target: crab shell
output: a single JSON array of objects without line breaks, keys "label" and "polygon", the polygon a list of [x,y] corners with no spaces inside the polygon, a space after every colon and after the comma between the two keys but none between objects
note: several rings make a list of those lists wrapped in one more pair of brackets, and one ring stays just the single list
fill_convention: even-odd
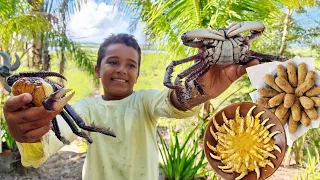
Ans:
[{"label": "crab shell", "polygon": [[28,77],[24,77],[19,79],[12,85],[12,91],[13,95],[19,95],[23,93],[29,93],[32,95],[33,99],[31,103],[35,106],[40,107],[38,106],[42,106],[42,101],[51,94],[53,93],[53,89],[52,85],[45,81],[44,79],[36,77],[31,77],[33,78]]}]

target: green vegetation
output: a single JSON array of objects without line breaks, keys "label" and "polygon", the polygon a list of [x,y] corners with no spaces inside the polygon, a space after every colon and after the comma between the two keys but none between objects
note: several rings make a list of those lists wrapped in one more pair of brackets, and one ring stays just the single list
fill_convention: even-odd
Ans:
[{"label": "green vegetation", "polygon": [[[198,176],[203,176],[207,172],[203,172],[204,174],[199,174],[199,170],[204,169],[208,163],[204,163],[205,157],[204,151],[199,150],[199,146],[200,140],[194,136],[199,127],[197,125],[185,138],[184,142],[179,141],[178,134],[171,127],[170,137],[170,141],[169,146],[166,142],[160,133],[158,131],[158,136],[160,137],[161,147],[159,144],[160,153],[162,161],[160,164],[161,169],[163,170],[166,176],[165,179],[168,180],[187,180],[192,179]],[[199,125],[204,127],[204,124]]]},{"label": "green vegetation", "polygon": [[[139,21],[145,23],[145,30],[147,38],[151,45],[141,47],[145,50],[161,50],[166,53],[143,53],[140,76],[135,90],[154,88],[160,90],[164,88],[162,84],[165,70],[170,61],[189,56],[196,53],[197,49],[181,46],[180,35],[188,30],[198,28],[214,28],[227,27],[231,22],[250,21],[258,20],[263,22],[266,28],[262,36],[251,43],[251,49],[256,51],[270,54],[290,56],[304,56],[320,58],[320,23],[318,19],[311,20],[314,26],[310,27],[303,23],[299,23],[294,14],[305,14],[310,7],[319,10],[320,0],[310,1],[306,0],[292,1],[284,0],[280,1],[276,0],[219,0],[213,1],[209,0],[193,1],[195,0],[175,1],[151,0],[132,0],[128,1],[118,1],[114,5],[131,17],[136,17],[133,25]],[[66,27],[67,17],[74,11],[80,9],[85,1],[71,0],[57,1],[49,0],[45,1],[41,0],[26,1],[20,0],[0,1],[0,49],[12,55],[16,52],[22,57],[22,65],[17,72],[26,71],[35,71],[42,69],[63,73],[69,81],[63,82],[67,88],[72,88],[76,93],[70,104],[83,97],[98,95],[102,90],[95,77],[93,69],[96,59],[97,44],[79,44],[68,39],[66,35]],[[197,120],[192,118],[183,120],[163,119],[159,121],[159,126],[169,126],[173,129],[181,129],[178,133],[172,131],[171,136],[174,140],[168,144],[168,151],[172,146],[170,153],[175,153],[175,157],[186,157],[184,153],[191,149],[195,154],[199,152],[195,145],[201,148],[201,140],[204,130],[201,125],[200,133],[195,133],[189,138],[190,133],[203,119],[199,116]],[[293,157],[298,165],[307,167],[305,171],[313,173],[315,165],[319,160],[319,129],[312,129],[297,140],[287,153],[287,162]],[[206,109],[208,117],[221,108],[235,102],[250,101],[249,93],[253,91],[247,75],[244,75],[222,94],[210,102],[210,109]],[[7,130],[1,112],[1,121],[5,134],[3,140],[9,147],[14,147],[14,143]],[[161,165],[168,177],[172,174],[169,169],[175,167],[168,164]],[[175,75],[190,65],[190,63],[175,68]],[[192,139],[199,140],[199,144],[180,144]],[[183,171],[179,171],[174,173],[174,177],[182,177]],[[8,98],[6,94],[2,92],[2,99]],[[216,178],[214,174],[206,174],[212,178]],[[201,166],[201,173],[207,170]],[[318,69],[320,61],[315,61]],[[307,161],[310,166],[304,166]],[[57,9],[53,8],[53,4],[57,6]],[[303,173],[300,178],[305,177]]]}]

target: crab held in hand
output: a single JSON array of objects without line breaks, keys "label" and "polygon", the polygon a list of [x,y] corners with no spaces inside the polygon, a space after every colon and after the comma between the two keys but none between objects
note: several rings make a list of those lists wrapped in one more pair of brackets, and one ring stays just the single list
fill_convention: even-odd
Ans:
[{"label": "crab held in hand", "polygon": [[[171,89],[175,89],[177,93],[178,99],[186,108],[190,108],[187,101],[191,99],[192,86],[191,81],[196,91],[201,95],[205,95],[205,92],[201,84],[197,83],[197,79],[208,71],[212,65],[219,64],[217,65],[236,64],[244,64],[254,59],[258,59],[260,62],[281,61],[287,60],[287,58],[260,53],[250,50],[250,41],[261,35],[265,28],[262,22],[255,21],[246,21],[237,24],[228,29],[229,28],[221,28],[216,30],[212,30],[203,28],[192,30],[182,34],[181,38],[184,45],[195,48],[199,48],[203,51],[195,55],[187,58],[171,62],[167,67],[164,79],[164,85]],[[171,80],[173,69],[176,66],[193,60],[197,60],[198,61],[189,68],[178,74],[173,84]],[[250,31],[250,35],[246,36],[239,34],[246,31]],[[181,80],[185,78],[185,86],[181,86]]]},{"label": "crab held in hand", "polygon": [[[71,89],[63,89],[62,86],[54,82],[46,77],[53,76],[58,77],[63,79],[67,79],[59,73],[43,71],[37,72],[30,72],[20,73],[16,75],[12,75],[6,78],[7,85],[12,86],[11,91],[14,95],[18,95],[24,93],[29,93],[32,95],[33,99],[29,106],[36,106],[38,107],[43,105],[47,110],[59,111],[62,107],[63,109],[60,114],[70,127],[74,134],[86,139],[89,143],[93,142],[91,138],[84,132],[78,129],[77,126],[85,130],[93,132],[97,132],[114,137],[116,137],[114,133],[108,128],[100,127],[93,125],[87,126],[81,118],[72,108],[67,102],[74,96],[74,92],[67,96],[65,96],[67,92],[71,91]],[[52,129],[59,140],[65,144],[71,143],[61,135],[58,124],[55,117],[52,121]]]}]

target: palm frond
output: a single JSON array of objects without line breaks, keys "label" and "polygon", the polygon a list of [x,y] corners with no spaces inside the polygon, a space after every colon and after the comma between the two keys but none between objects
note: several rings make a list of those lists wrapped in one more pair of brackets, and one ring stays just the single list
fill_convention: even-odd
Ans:
[{"label": "palm frond", "polygon": [[94,80],[94,82],[98,84],[99,80],[95,78],[95,70],[94,72],[95,65],[95,61],[90,57],[89,57],[87,52],[83,50],[83,49],[80,43],[75,42],[71,40],[64,34],[54,30],[51,30],[47,35],[47,39],[49,42],[50,47],[54,48],[57,53],[60,54],[60,48],[64,48],[68,56],[68,58],[76,63],[77,67],[83,70],[89,74]]}]

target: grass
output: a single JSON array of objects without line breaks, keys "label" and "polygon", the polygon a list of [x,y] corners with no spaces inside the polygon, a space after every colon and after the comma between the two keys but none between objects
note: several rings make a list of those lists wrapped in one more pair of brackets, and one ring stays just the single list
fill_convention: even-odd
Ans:
[{"label": "grass", "polygon": [[311,49],[312,48],[307,47],[303,48],[304,47],[301,47],[297,48],[291,48],[289,51],[297,55],[297,56],[308,57],[316,57],[317,55],[316,51]]},{"label": "grass", "polygon": [[317,165],[317,161],[318,161],[315,156],[313,156],[310,154],[309,153],[307,163],[305,163],[305,168],[300,171],[294,178],[296,180],[319,180],[320,178],[319,166],[318,168]]}]

